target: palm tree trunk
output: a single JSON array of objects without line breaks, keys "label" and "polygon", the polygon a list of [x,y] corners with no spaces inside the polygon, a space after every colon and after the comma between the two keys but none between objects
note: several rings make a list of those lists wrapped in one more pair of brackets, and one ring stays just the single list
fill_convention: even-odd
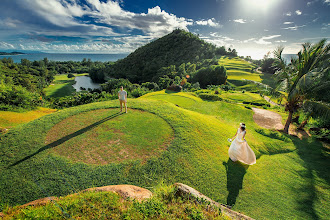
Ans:
[{"label": "palm tree trunk", "polygon": [[284,128],[284,131],[287,135],[288,133],[290,124],[291,124],[293,113],[293,111],[289,110],[289,114]]}]

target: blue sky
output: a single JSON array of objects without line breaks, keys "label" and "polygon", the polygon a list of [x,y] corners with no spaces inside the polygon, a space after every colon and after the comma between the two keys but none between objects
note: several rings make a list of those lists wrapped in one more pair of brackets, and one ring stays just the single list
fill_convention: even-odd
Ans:
[{"label": "blue sky", "polygon": [[239,55],[261,58],[265,54],[280,45],[286,46],[284,53],[297,53],[304,42],[316,42],[323,38],[330,38],[330,0],[175,0],[1,0],[0,11],[0,51],[23,50],[62,53],[130,53],[138,47],[162,36],[177,28],[185,29],[198,35],[203,39],[219,46],[224,46],[237,49]]}]

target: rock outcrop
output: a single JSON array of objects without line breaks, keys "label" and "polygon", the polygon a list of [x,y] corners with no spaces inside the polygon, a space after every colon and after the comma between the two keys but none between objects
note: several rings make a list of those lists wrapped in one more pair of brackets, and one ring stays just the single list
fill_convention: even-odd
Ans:
[{"label": "rock outcrop", "polygon": [[236,212],[226,207],[226,206],[214,201],[193,188],[187,185],[180,183],[175,183],[174,185],[176,188],[177,189],[176,194],[178,196],[184,197],[188,197],[196,200],[199,201],[209,202],[211,206],[212,205],[215,206],[221,209],[222,213],[233,219],[242,220],[253,220],[253,219],[249,217],[238,212]]}]

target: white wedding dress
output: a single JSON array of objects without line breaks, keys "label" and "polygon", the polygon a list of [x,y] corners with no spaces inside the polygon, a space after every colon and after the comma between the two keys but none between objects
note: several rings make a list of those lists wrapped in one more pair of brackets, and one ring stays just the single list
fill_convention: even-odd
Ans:
[{"label": "white wedding dress", "polygon": [[241,131],[241,129],[239,127],[238,129],[236,138],[232,141],[231,145],[228,151],[230,159],[235,162],[236,161],[238,160],[243,163],[250,165],[252,165],[256,163],[256,157],[253,151],[249,146],[246,141],[246,140],[243,139],[243,137],[246,132],[247,131]]}]

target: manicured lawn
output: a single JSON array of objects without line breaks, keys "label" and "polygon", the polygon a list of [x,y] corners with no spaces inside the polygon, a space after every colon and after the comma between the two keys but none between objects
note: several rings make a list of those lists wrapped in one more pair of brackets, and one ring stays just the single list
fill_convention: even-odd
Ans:
[{"label": "manicured lawn", "polygon": [[[330,214],[330,176],[328,169],[330,162],[328,154],[325,154],[322,144],[312,139],[301,140],[278,132],[260,128],[253,120],[253,112],[240,105],[223,102],[207,102],[187,93],[167,93],[162,91],[149,94],[134,100],[129,99],[129,113],[112,118],[113,111],[118,111],[118,101],[99,102],[71,108],[59,111],[13,129],[1,136],[0,145],[0,206],[22,204],[41,197],[66,195],[90,187],[117,184],[131,184],[143,187],[152,187],[163,181],[167,184],[182,182],[195,188],[216,201],[233,206],[233,210],[239,211],[256,219],[327,219]],[[136,121],[134,114],[143,111],[139,116],[146,118],[151,114],[165,121],[174,133],[174,138],[166,150],[152,156],[145,161],[142,159],[117,161],[102,165],[88,164],[71,159],[67,156],[55,152],[58,145],[47,145],[47,137],[54,128],[60,133],[62,121],[78,118],[89,112],[100,112],[98,116],[94,116],[96,121],[100,118],[100,123],[91,128],[90,125],[93,121],[86,123],[81,118],[76,122],[81,131],[77,133],[54,134],[53,142],[60,141],[64,134],[69,137],[63,144],[86,135],[89,129],[99,136],[104,132],[103,140],[115,140],[110,132],[101,130],[118,119],[126,128],[120,127],[121,131],[137,140],[144,135],[146,126],[152,127],[147,131],[159,129],[153,127],[152,122]],[[227,138],[233,137],[240,122],[247,123],[247,141],[257,156],[257,164],[249,167],[229,161],[227,152],[229,145]],[[129,134],[130,127],[134,123],[145,123],[144,129],[138,129]],[[75,149],[71,149],[71,155],[75,154]],[[140,110],[135,113],[132,109]],[[164,131],[164,135],[169,133]]]},{"label": "manicured lawn", "polygon": [[[75,90],[72,85],[73,85],[75,81],[74,78],[69,78],[68,79],[67,74],[61,74],[59,75],[55,75],[55,79],[53,83],[47,88],[45,88],[46,96],[49,97],[61,97],[70,95],[75,92]],[[82,76],[87,74],[73,74],[76,76]]]},{"label": "manicured lawn", "polygon": [[[145,161],[152,156],[158,155],[167,148],[173,138],[173,132],[170,126],[162,119],[153,114],[147,112],[136,110],[130,110],[130,114],[122,115],[116,108],[110,109],[102,109],[81,113],[68,118],[55,125],[48,133],[46,139],[46,144],[50,145],[56,143],[56,147],[52,147],[50,152],[67,158],[74,162],[83,162],[89,164],[101,165],[113,162],[121,162],[127,160],[135,160],[140,159]],[[73,138],[71,134],[76,134]]]}]

